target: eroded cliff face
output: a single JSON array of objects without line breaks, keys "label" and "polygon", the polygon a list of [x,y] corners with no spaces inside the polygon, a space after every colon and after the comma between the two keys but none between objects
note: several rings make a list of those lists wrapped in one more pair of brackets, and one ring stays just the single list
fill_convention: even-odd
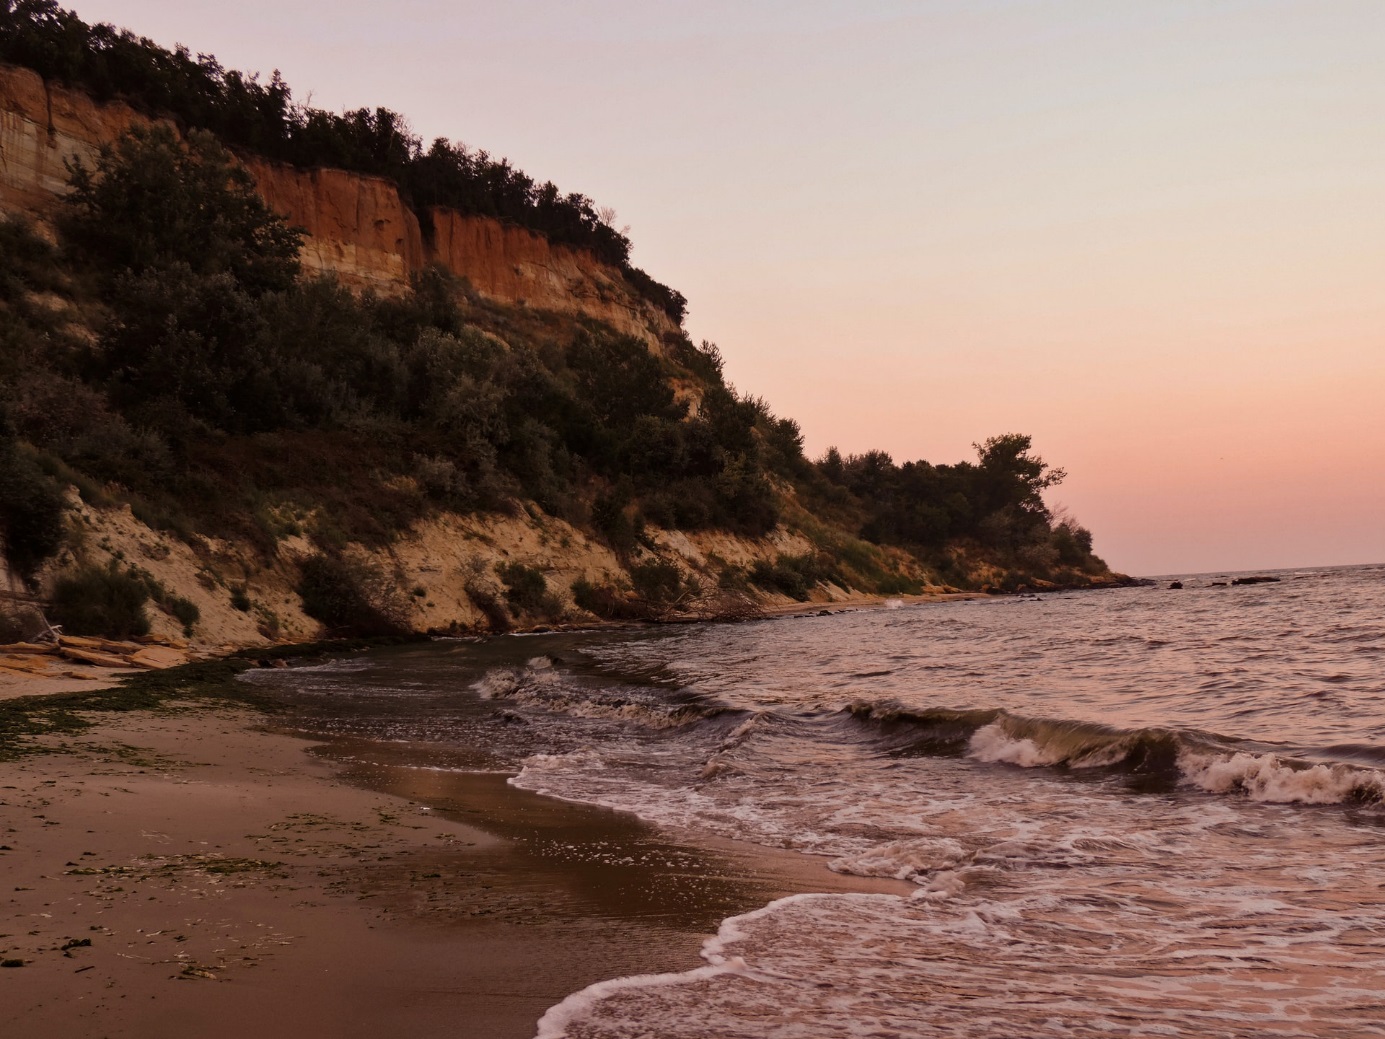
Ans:
[{"label": "eroded cliff face", "polygon": [[46,88],[42,79],[30,70],[0,65],[0,210],[42,215],[52,208],[54,201],[67,191],[67,171],[64,164],[76,156],[89,165],[101,143],[113,140],[129,127],[150,123],[127,106],[117,103],[98,105],[81,93]]},{"label": "eroded cliff face", "polygon": [[242,159],[266,202],[290,223],[308,232],[300,257],[305,268],[312,273],[332,273],[353,289],[371,289],[382,294],[395,294],[407,288],[411,276],[425,264],[418,221],[402,201],[393,182],[334,169],[303,170],[254,158]]},{"label": "eroded cliff face", "polygon": [[[620,273],[585,252],[551,244],[541,235],[488,218],[467,216],[442,208],[430,211],[434,233],[426,239],[415,216],[390,180],[331,169],[300,169],[245,155],[243,161],[270,207],[309,233],[300,258],[308,271],[334,274],[346,285],[387,295],[405,291],[413,274],[436,262],[467,282],[475,293],[502,302],[594,318],[656,346],[662,334],[677,330],[667,315],[632,292]],[[123,103],[96,103],[84,94],[46,83],[32,70],[0,65],[0,210],[46,217],[67,189],[65,162],[77,157],[90,166],[97,150],[131,127],[151,122]]]},{"label": "eroded cliff face", "polygon": [[627,334],[634,334],[654,344],[663,333],[676,331],[676,326],[664,313],[631,291],[618,271],[597,262],[587,253],[554,244],[527,229],[504,224],[492,218],[468,217],[447,209],[434,208],[431,213],[434,230],[432,241],[426,244],[426,257],[466,279],[476,292],[491,298],[538,308],[594,317]]}]

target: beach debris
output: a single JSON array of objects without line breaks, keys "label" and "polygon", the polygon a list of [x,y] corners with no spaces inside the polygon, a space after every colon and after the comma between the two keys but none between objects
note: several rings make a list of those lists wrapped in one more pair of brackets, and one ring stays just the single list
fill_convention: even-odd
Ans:
[{"label": "beach debris", "polygon": [[187,663],[190,658],[187,641],[142,637],[136,642],[82,636],[60,635],[55,643],[22,642],[0,645],[0,674],[27,677],[97,679],[99,675],[72,670],[69,665],[76,664],[107,669],[165,669]]}]

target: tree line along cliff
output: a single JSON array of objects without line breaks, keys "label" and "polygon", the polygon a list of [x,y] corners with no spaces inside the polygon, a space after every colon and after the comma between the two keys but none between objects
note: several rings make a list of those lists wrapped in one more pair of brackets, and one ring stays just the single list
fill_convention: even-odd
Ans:
[{"label": "tree line along cliff", "polygon": [[[46,74],[143,109],[106,142],[68,161],[58,203],[38,226],[17,215],[0,222],[0,529],[11,573],[38,586],[83,565],[82,545],[62,544],[63,486],[75,486],[88,506],[128,505],[144,524],[195,546],[234,543],[269,566],[292,541],[295,553],[283,563],[305,608],[329,628],[377,631],[413,627],[404,591],[382,565],[399,539],[439,515],[550,517],[608,554],[612,565],[553,586],[543,568],[516,558],[465,577],[465,599],[490,627],[566,616],[671,616],[694,608],[733,613],[765,594],[805,599],[825,589],[903,593],[927,588],[1036,587],[1110,581],[1083,527],[1051,516],[1042,493],[1061,479],[1019,434],[988,439],[972,463],[897,465],[884,453],[807,460],[798,424],[727,385],[716,346],[693,344],[674,322],[682,303],[633,336],[579,307],[543,308],[476,291],[444,264],[417,265],[401,292],[345,284],[327,265],[305,264],[305,235],[266,200],[263,159],[229,150],[211,127],[282,159],[307,140],[348,139],[374,125],[387,165],[366,170],[407,181],[422,153],[397,146],[398,119],[371,122],[295,109],[278,78],[267,85],[108,27],[87,27],[50,3],[10,1],[0,39],[0,60],[28,59]],[[638,289],[621,248],[598,230],[581,240],[590,200],[533,189],[533,181],[477,152],[467,174],[500,185],[487,205],[526,233],[604,262]],[[105,585],[139,580],[139,567],[108,552]],[[232,133],[220,125],[245,105],[264,116]],[[500,203],[517,175],[529,202]],[[548,229],[553,197],[574,211]],[[482,207],[457,186],[450,203]],[[288,137],[258,144],[276,126]]]},{"label": "tree line along cliff", "polygon": [[206,129],[227,145],[275,162],[306,169],[329,168],[384,177],[395,183],[429,239],[433,236],[436,209],[486,217],[536,232],[548,242],[589,252],[599,262],[619,270],[634,290],[679,324],[685,312],[686,299],[630,264],[630,239],[585,195],[561,192],[551,181],[539,182],[505,160],[438,137],[426,149],[402,115],[380,107],[334,114],[294,100],[290,86],[275,72],[268,81],[223,67],[211,54],[194,56],[183,46],[169,51],[131,32],[105,24],[89,25],[51,0],[5,0],[0,7],[0,61],[34,70],[46,81],[76,88],[98,102],[118,100],[148,117],[171,119],[181,130]]}]

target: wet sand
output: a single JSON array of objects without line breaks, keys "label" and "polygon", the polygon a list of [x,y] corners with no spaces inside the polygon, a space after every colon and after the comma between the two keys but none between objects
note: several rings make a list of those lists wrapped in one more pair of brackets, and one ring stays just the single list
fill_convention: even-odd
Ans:
[{"label": "wet sand", "polygon": [[0,970],[0,997],[9,1034],[29,1036],[196,1037],[380,1036],[528,1038],[544,1009],[603,977],[695,967],[701,943],[725,918],[797,891],[906,890],[905,884],[832,875],[818,858],[729,843],[682,844],[626,815],[516,791],[499,775],[437,771],[391,763],[386,745],[372,744],[367,767],[351,743],[316,744],[259,728],[261,719],[246,712],[203,710],[97,716],[95,727],[43,754],[0,764],[0,959],[24,964]]}]

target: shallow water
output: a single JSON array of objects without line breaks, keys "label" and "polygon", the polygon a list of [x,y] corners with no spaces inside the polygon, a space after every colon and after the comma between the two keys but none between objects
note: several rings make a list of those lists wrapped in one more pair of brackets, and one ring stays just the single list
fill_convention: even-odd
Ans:
[{"label": "shallow water", "polygon": [[597,985],[553,1008],[540,1025],[541,1036],[1196,1036],[1385,1035],[1385,566],[1280,573],[1280,583],[1233,587],[1187,578],[1184,586],[925,605],[738,625],[442,644],[261,679],[290,685],[319,730],[430,747],[432,767],[516,773],[511,783],[550,796],[630,811],[687,839],[712,834],[822,856],[836,872],[909,880],[912,895],[799,895],[725,922],[697,971]]}]

